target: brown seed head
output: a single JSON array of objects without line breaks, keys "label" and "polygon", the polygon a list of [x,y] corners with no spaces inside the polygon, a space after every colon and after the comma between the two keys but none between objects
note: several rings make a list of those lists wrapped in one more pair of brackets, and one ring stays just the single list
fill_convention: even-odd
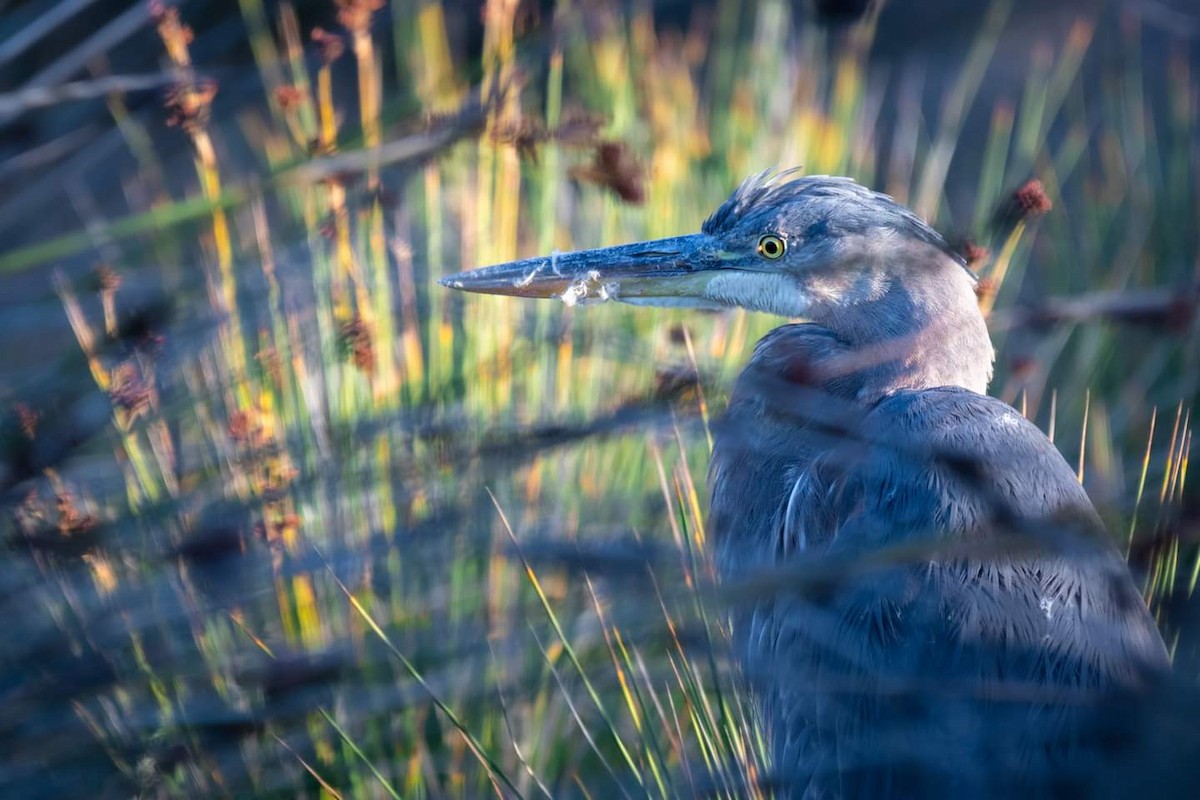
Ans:
[{"label": "brown seed head", "polygon": [[151,0],[149,6],[151,18],[156,24],[160,36],[170,49],[175,46],[184,47],[191,44],[194,39],[194,34],[191,28],[181,22],[178,9],[173,6],[169,6],[161,0]]},{"label": "brown seed head", "polygon": [[340,24],[355,35],[365,35],[369,30],[371,19],[374,13],[384,7],[384,0],[335,0],[338,8],[337,18]]},{"label": "brown seed head", "polygon": [[307,96],[301,88],[291,84],[280,86],[276,89],[276,101],[280,108],[286,113],[296,110],[307,100]]},{"label": "brown seed head", "polygon": [[638,205],[644,201],[644,193],[642,168],[627,145],[618,141],[601,141],[595,147],[592,163],[586,165],[576,166],[570,170],[570,176],[577,181],[588,182],[609,189],[625,202]]},{"label": "brown seed head", "polygon": [[235,443],[242,444],[248,442],[255,431],[256,427],[249,413],[245,411],[238,410],[231,414],[227,426],[227,432],[229,436]]},{"label": "brown seed head", "polygon": [[71,495],[65,491],[57,494],[57,509],[59,514],[58,529],[63,535],[75,534],[84,532],[95,526],[95,521],[93,517],[77,508]]},{"label": "brown seed head", "polygon": [[1029,179],[1020,186],[998,207],[994,217],[994,226],[1001,235],[1006,235],[1020,222],[1043,215],[1052,209],[1053,205],[1041,182],[1036,179]]},{"label": "brown seed head", "polygon": [[180,83],[168,91],[165,103],[166,108],[171,112],[166,122],[169,126],[182,128],[189,133],[193,133],[203,128],[209,120],[212,103],[219,89],[218,83],[211,79],[202,79],[196,86]]},{"label": "brown seed head", "polygon": [[345,47],[343,39],[339,36],[318,27],[313,29],[311,36],[318,48],[320,58],[325,65],[330,65],[343,55]]},{"label": "brown seed head", "polygon": [[374,365],[374,359],[372,338],[368,327],[360,315],[356,315],[342,324],[341,329],[342,342],[354,363],[363,372],[369,374],[373,373]]},{"label": "brown seed head", "polygon": [[1042,216],[1053,208],[1052,202],[1046,193],[1043,185],[1038,179],[1030,179],[1020,186],[1014,193],[1013,198],[1015,206],[1021,211],[1024,217]]},{"label": "brown seed head", "polygon": [[989,277],[985,277],[979,279],[975,287],[975,293],[977,297],[981,302],[990,300],[994,298],[999,288],[997,281],[993,278]]},{"label": "brown seed head", "polygon": [[954,250],[962,256],[971,270],[977,271],[987,262],[991,255],[990,250],[969,237],[965,237],[954,244]]},{"label": "brown seed head", "polygon": [[36,435],[38,421],[40,415],[33,409],[25,403],[18,403],[15,409],[21,431],[30,439],[34,439]]}]

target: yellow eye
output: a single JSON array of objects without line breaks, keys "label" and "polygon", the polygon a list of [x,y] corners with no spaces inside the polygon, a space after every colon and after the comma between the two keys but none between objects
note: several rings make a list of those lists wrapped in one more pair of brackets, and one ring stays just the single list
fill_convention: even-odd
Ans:
[{"label": "yellow eye", "polygon": [[780,258],[784,255],[786,248],[786,244],[784,240],[778,236],[769,234],[762,236],[759,240],[757,250],[758,254],[768,259],[775,260]]}]

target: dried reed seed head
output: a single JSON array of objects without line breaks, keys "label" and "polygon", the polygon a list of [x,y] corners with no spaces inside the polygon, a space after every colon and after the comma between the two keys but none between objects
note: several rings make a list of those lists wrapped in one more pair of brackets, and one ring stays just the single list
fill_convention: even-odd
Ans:
[{"label": "dried reed seed head", "polygon": [[338,8],[337,17],[339,23],[348,30],[357,35],[365,35],[369,30],[372,16],[385,6],[384,0],[335,0]]},{"label": "dried reed seed head", "polygon": [[219,85],[215,80],[207,78],[200,81],[194,86],[182,83],[178,84],[168,91],[165,106],[171,113],[167,120],[167,124],[173,127],[178,126],[191,133],[201,129],[206,125],[210,117],[212,103],[219,90]]},{"label": "dried reed seed head", "polygon": [[1053,205],[1042,183],[1034,177],[1023,183],[999,204],[993,217],[993,228],[996,233],[1002,236],[1008,235],[1021,222],[1043,215],[1052,209]]},{"label": "dried reed seed head", "polygon": [[64,490],[56,495],[56,504],[59,516],[58,523],[58,530],[64,534],[76,534],[89,530],[95,526],[95,519],[89,514],[77,508],[71,495]]},{"label": "dried reed seed head", "polygon": [[194,39],[194,34],[191,28],[181,22],[178,9],[159,0],[151,0],[149,7],[151,18],[155,23],[162,39],[168,46],[175,45],[186,47],[191,44]]},{"label": "dried reed seed head", "polygon": [[573,167],[570,171],[570,175],[574,180],[591,183],[612,190],[622,201],[633,204],[640,204],[645,200],[642,168],[627,144],[617,141],[605,140],[596,144],[591,164]]},{"label": "dried reed seed head", "polygon": [[1016,190],[1013,195],[1014,206],[1022,212],[1024,218],[1043,215],[1052,209],[1053,205],[1044,188],[1043,184],[1037,179],[1029,179]]},{"label": "dried reed seed head", "polygon": [[279,106],[285,113],[293,111],[297,109],[305,103],[308,99],[306,93],[299,87],[291,84],[277,87],[275,94],[276,101]]},{"label": "dried reed seed head", "polygon": [[995,297],[999,287],[998,282],[993,278],[989,277],[985,277],[979,279],[975,287],[975,293],[980,302],[990,300]]},{"label": "dried reed seed head", "polygon": [[19,426],[26,437],[30,439],[35,439],[40,414],[24,402],[16,404],[15,411]]},{"label": "dried reed seed head", "polygon": [[368,374],[372,373],[374,368],[374,358],[372,338],[368,327],[360,315],[356,315],[341,325],[341,337],[343,345],[347,350],[356,367]]},{"label": "dried reed seed head", "polygon": [[954,245],[953,249],[961,255],[969,268],[974,271],[978,271],[988,260],[991,255],[990,250],[969,237],[965,237]]},{"label": "dried reed seed head", "polygon": [[109,264],[101,263],[94,268],[93,273],[96,280],[97,290],[103,293],[113,293],[120,287],[122,280],[120,275]]},{"label": "dried reed seed head", "polygon": [[249,441],[256,428],[250,414],[245,411],[239,410],[233,412],[230,416],[227,425],[227,432],[230,438],[236,443],[240,444]]},{"label": "dried reed seed head", "polygon": [[316,43],[321,61],[326,65],[330,65],[341,57],[346,49],[342,37],[327,31],[317,26],[311,33],[312,40]]}]

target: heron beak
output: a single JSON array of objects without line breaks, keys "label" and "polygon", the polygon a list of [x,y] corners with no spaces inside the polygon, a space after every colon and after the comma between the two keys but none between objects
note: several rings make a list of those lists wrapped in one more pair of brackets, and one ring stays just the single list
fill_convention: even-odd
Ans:
[{"label": "heron beak", "polygon": [[535,298],[559,298],[569,305],[585,302],[613,300],[635,304],[709,306],[704,297],[706,286],[718,269],[727,263],[729,255],[723,252],[717,239],[706,234],[693,234],[678,237],[610,247],[556,254],[506,263],[451,275],[439,280],[443,286],[468,292]]}]

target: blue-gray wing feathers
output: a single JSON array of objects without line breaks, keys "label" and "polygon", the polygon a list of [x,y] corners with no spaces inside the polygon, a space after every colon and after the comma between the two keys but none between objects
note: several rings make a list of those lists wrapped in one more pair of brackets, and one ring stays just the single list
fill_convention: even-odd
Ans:
[{"label": "blue-gray wing feathers", "polygon": [[[735,642],[749,680],[757,684],[774,745],[775,769],[796,797],[998,796],[1050,786],[1082,789],[1114,740],[1099,700],[1140,685],[1167,664],[1163,643],[1129,573],[1070,467],[1047,438],[1006,403],[958,388],[898,392],[879,401],[842,445],[808,453],[801,447],[786,472],[774,520],[760,515],[757,524],[771,526],[776,558],[837,565],[827,590],[781,594],[762,601],[735,620]],[[848,562],[883,557],[878,563],[847,571]],[[728,514],[714,487],[714,515]]]}]

